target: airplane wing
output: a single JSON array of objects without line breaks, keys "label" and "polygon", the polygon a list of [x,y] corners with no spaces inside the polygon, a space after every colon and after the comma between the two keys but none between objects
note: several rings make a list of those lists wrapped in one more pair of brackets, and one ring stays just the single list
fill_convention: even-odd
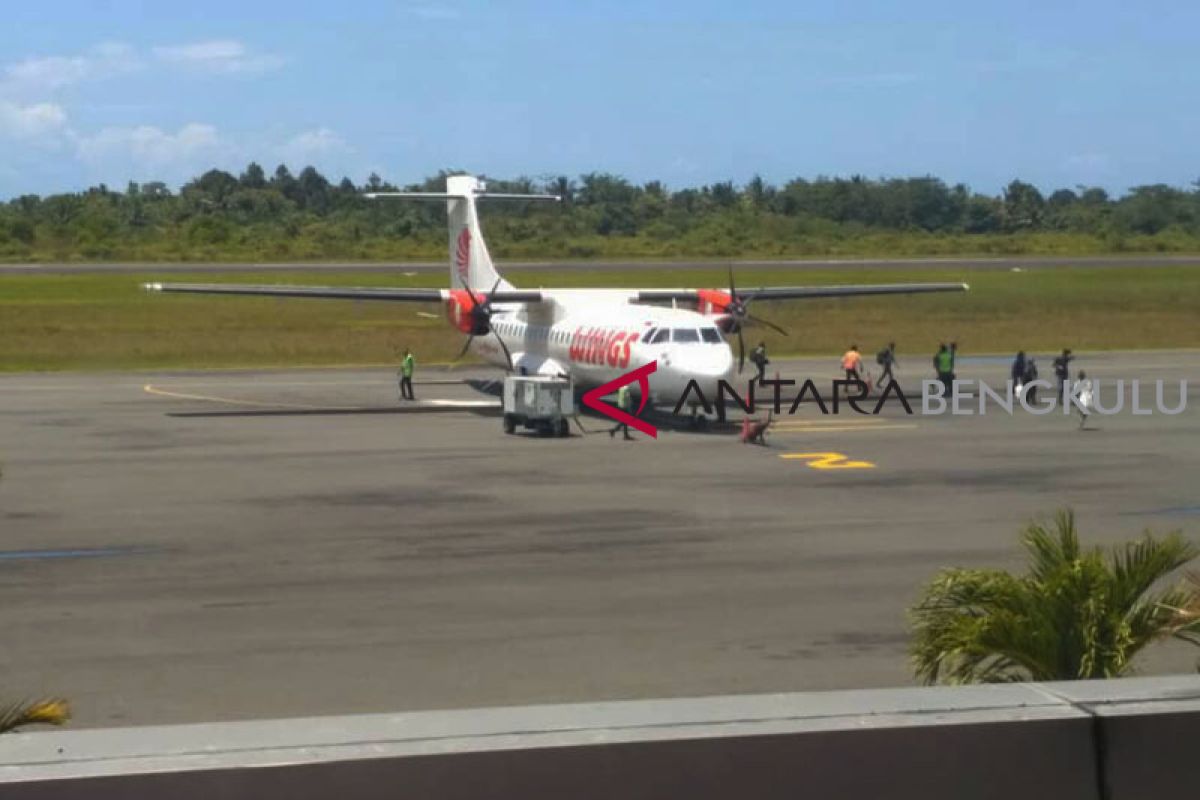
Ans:
[{"label": "airplane wing", "polygon": [[[906,284],[878,284],[780,287],[767,287],[738,291],[737,296],[741,301],[758,300],[810,299],[838,297],[881,295],[912,294],[968,291],[969,285],[965,283],[910,283]],[[724,290],[702,289],[686,289],[642,289],[637,292],[636,301],[649,303],[674,301],[687,302],[698,302],[702,300],[719,301],[722,297],[731,301],[731,295]]]},{"label": "airplane wing", "polygon": [[[348,287],[295,286],[289,285],[211,284],[173,283],[145,283],[143,289],[153,292],[211,294],[303,298],[312,298],[401,302],[441,302],[451,298],[453,290],[428,288]],[[490,293],[483,290],[475,290],[477,295],[495,303],[537,303],[542,301],[543,296],[541,291],[501,290]]]}]

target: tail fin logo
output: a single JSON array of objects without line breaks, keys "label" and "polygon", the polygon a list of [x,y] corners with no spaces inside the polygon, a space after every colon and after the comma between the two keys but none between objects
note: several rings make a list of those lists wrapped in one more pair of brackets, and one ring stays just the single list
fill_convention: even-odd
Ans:
[{"label": "tail fin logo", "polygon": [[468,226],[464,226],[457,238],[455,260],[457,271],[460,279],[464,285],[469,285],[469,271],[471,240],[471,234]]},{"label": "tail fin logo", "polygon": [[[629,372],[605,384],[585,392],[582,397],[583,404],[592,409],[621,423],[626,424],[654,438],[657,438],[657,428],[637,417],[644,410],[649,396],[648,375],[657,370],[656,360]],[[601,398],[621,387],[637,381],[641,395],[641,401],[636,413],[632,415],[605,402]]]}]

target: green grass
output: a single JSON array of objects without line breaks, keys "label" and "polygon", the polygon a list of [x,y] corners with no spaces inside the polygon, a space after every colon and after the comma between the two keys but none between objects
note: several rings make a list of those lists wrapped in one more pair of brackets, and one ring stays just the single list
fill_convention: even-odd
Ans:
[{"label": "green grass", "polygon": [[[354,285],[443,286],[446,278],[438,272],[409,277],[355,272],[315,273],[300,270],[251,274],[77,274],[0,276],[0,371],[242,367],[395,363],[399,350],[410,346],[423,363],[449,360],[463,341],[443,320],[418,317],[417,310],[441,315],[437,305],[145,294],[138,285],[147,280]],[[940,340],[958,340],[963,354],[1054,350],[1066,346],[1080,350],[1200,347],[1200,270],[1188,267],[1148,266],[1124,268],[1090,267],[1035,268],[1019,272],[956,268],[821,270],[739,270],[738,285],[967,281],[973,288],[968,294],[759,303],[752,310],[790,330],[791,337],[751,329],[751,340],[765,339],[774,354],[838,354],[854,341],[869,355],[891,338],[898,342],[902,364],[907,354],[930,354]],[[507,272],[517,286],[724,286],[723,266],[677,270],[647,267],[625,271]]]},{"label": "green grass", "polygon": [[[1042,231],[1011,233],[968,233],[868,229],[821,220],[802,221],[789,217],[771,215],[700,219],[681,230],[651,226],[637,235],[599,234],[582,230],[562,219],[490,217],[485,224],[491,252],[502,261],[560,259],[626,259],[890,257],[1045,255],[1069,256],[1200,252],[1200,235],[1173,228],[1153,234],[1114,231],[1104,234],[1075,231]],[[444,228],[422,229],[404,237],[379,232],[350,237],[346,225],[310,217],[286,230],[278,224],[231,224],[229,238],[216,242],[196,241],[183,224],[162,224],[135,231],[113,231],[99,240],[83,236],[45,236],[30,245],[5,236],[0,220],[0,262],[197,262],[274,262],[439,260],[446,256]]]}]

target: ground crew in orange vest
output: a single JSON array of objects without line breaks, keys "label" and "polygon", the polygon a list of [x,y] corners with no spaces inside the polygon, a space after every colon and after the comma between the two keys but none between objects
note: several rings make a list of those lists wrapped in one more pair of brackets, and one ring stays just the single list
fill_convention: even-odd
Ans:
[{"label": "ground crew in orange vest", "polygon": [[845,373],[846,380],[857,381],[861,382],[862,380],[860,369],[862,360],[856,344],[855,344],[844,354],[841,360],[841,365]]}]

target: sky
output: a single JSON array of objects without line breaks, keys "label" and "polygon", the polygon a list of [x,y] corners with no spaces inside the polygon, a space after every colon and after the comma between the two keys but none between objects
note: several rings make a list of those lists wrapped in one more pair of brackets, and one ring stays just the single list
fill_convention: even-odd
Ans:
[{"label": "sky", "polygon": [[612,172],[637,182],[659,179],[674,188],[762,176],[770,182],[823,175],[936,176],[992,195],[1017,176],[1046,190],[1094,184],[1119,194],[1131,186],[1159,182],[1184,187],[1200,177],[1200,4],[1187,0],[968,3],[943,1],[668,0],[539,2],[534,0],[359,0],[336,3],[207,0],[191,2],[44,2],[6,4],[0,35],[0,198],[158,179],[176,186],[211,167],[238,172],[252,159],[267,168],[315,166],[328,176],[362,183],[371,172],[404,184],[452,167],[502,177]]}]

